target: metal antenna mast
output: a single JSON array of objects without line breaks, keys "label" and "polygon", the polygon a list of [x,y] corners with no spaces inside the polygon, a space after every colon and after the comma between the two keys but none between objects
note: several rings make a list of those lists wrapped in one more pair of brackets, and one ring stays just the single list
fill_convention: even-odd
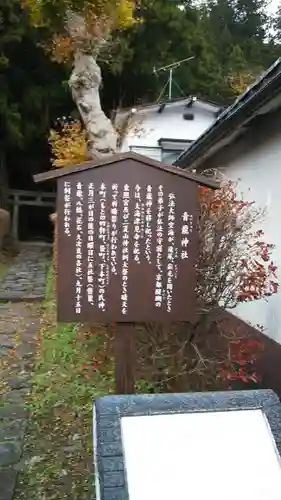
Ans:
[{"label": "metal antenna mast", "polygon": [[180,89],[180,88],[174,80],[173,82],[173,73],[174,69],[180,67],[182,63],[189,61],[195,58],[195,56],[192,56],[187,58],[173,63],[163,67],[157,68],[153,67],[153,74],[157,74],[162,71],[167,71],[169,72],[169,76],[167,81],[164,86],[157,100],[158,103],[166,90],[167,86],[168,88],[168,97],[170,101],[172,98],[172,89],[173,83],[179,88],[182,93],[183,93],[182,89]]}]

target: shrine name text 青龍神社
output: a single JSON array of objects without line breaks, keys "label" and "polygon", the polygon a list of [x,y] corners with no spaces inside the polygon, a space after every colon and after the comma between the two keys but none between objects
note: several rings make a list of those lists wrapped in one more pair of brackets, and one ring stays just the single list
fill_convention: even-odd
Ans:
[{"label": "shrine name text \u9752\u9f8d\u795e\u793e", "polygon": [[[134,312],[137,310],[136,301],[148,300],[150,310],[154,309],[156,317],[164,314],[168,319],[177,301],[176,295],[184,291],[182,273],[194,266],[194,258],[191,254],[195,223],[193,205],[191,211],[188,202],[186,209],[182,196],[178,197],[176,190],[170,189],[159,183],[141,185],[137,183],[130,185],[125,183],[87,182],[70,180],[63,182],[63,234],[61,238],[64,254],[74,254],[71,258],[68,273],[73,276],[71,283],[74,288],[72,303],[76,318],[83,317],[83,310],[87,311],[86,317],[90,315],[90,308],[94,309],[100,318],[107,313],[108,309],[113,309],[120,319],[130,316],[131,301]],[[177,288],[179,280],[182,284]],[[188,275],[183,279],[188,280]]]}]

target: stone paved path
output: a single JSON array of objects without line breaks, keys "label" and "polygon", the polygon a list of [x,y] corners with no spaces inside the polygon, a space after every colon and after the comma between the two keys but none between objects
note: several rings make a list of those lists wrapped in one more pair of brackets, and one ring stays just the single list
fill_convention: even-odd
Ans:
[{"label": "stone paved path", "polygon": [[42,300],[44,297],[45,286],[46,264],[49,260],[50,252],[50,248],[47,246],[33,245],[28,245],[23,246],[0,286],[0,301],[24,301]]},{"label": "stone paved path", "polygon": [[[35,345],[35,335],[40,323],[40,304],[38,300],[44,298],[45,283],[47,266],[50,261],[50,250],[46,248],[24,246],[0,286],[0,500],[12,500],[18,472],[21,468],[21,458],[23,447],[23,442],[28,416],[24,406],[25,397],[30,383],[30,370],[32,366],[32,356]],[[9,298],[10,302],[3,302],[4,298]]]}]

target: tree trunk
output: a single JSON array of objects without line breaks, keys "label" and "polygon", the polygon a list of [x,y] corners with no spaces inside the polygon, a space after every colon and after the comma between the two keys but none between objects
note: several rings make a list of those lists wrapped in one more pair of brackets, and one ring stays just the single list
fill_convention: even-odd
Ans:
[{"label": "tree trunk", "polygon": [[[69,86],[71,90],[72,97],[78,109],[85,126],[87,133],[87,139],[88,153],[90,158],[99,158],[110,155],[116,152],[117,148],[117,133],[112,123],[106,116],[101,108],[99,91],[102,79],[100,68],[96,61],[100,46],[106,42],[106,38],[95,39],[95,50],[91,48],[92,37],[87,31],[85,20],[80,15],[68,10],[66,17],[66,28],[73,42],[76,47],[72,73],[69,80]],[[54,289],[56,289],[57,265],[57,214],[52,214],[51,219],[54,225],[53,263],[54,281]]]},{"label": "tree trunk", "polygon": [[69,86],[71,90],[73,99],[77,106],[85,126],[88,137],[88,151],[90,157],[97,157],[110,155],[117,151],[117,134],[111,122],[105,115],[101,108],[99,91],[102,79],[100,68],[96,60],[99,52],[102,46],[107,43],[108,31],[101,29],[102,23],[98,23],[95,30],[89,31],[86,20],[78,13],[68,10],[66,13],[66,29],[73,42],[75,49],[75,53],[72,73],[69,80]]},{"label": "tree trunk", "polygon": [[69,85],[71,89],[73,99],[77,106],[87,131],[88,139],[88,151],[91,158],[98,157],[114,154],[117,148],[117,134],[110,120],[105,115],[101,108],[99,92],[101,81],[101,70],[94,57],[77,49],[75,56],[73,71],[69,80]]}]

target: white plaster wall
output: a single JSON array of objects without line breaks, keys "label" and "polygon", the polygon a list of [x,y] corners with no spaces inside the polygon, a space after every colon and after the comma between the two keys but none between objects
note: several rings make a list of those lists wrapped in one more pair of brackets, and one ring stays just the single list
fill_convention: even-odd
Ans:
[{"label": "white plaster wall", "polygon": [[[255,201],[259,207],[266,208],[266,217],[260,228],[264,230],[266,242],[275,244],[275,248],[273,252],[273,261],[279,267],[278,276],[278,280],[281,288],[281,134],[259,145],[258,145],[248,153],[238,157],[228,165],[224,172],[229,178],[234,180],[241,179],[238,184],[239,191],[243,193],[245,199],[249,201]],[[245,321],[255,325],[259,324],[263,326],[267,335],[281,344],[281,289],[279,292],[271,297],[266,301],[259,300],[254,302],[239,305],[239,307],[232,312]]]},{"label": "white plaster wall", "polygon": [[138,146],[134,146],[129,150],[138,154],[141,154],[150,158],[157,161],[161,161],[162,154],[161,153],[161,147],[156,148],[152,148],[147,146],[139,148]]},{"label": "white plaster wall", "polygon": [[184,104],[172,103],[174,104],[167,105],[162,113],[158,113],[159,105],[144,111],[138,111],[135,116],[141,127],[145,131],[140,134],[131,131],[125,139],[122,145],[121,152],[129,151],[131,145],[132,146],[159,147],[158,140],[161,138],[166,138],[190,140],[194,140],[198,137],[214,122],[215,118],[214,112],[216,108],[205,108],[199,103],[195,103],[193,107],[190,111],[194,113],[194,120],[183,120],[183,113],[187,110]]}]

